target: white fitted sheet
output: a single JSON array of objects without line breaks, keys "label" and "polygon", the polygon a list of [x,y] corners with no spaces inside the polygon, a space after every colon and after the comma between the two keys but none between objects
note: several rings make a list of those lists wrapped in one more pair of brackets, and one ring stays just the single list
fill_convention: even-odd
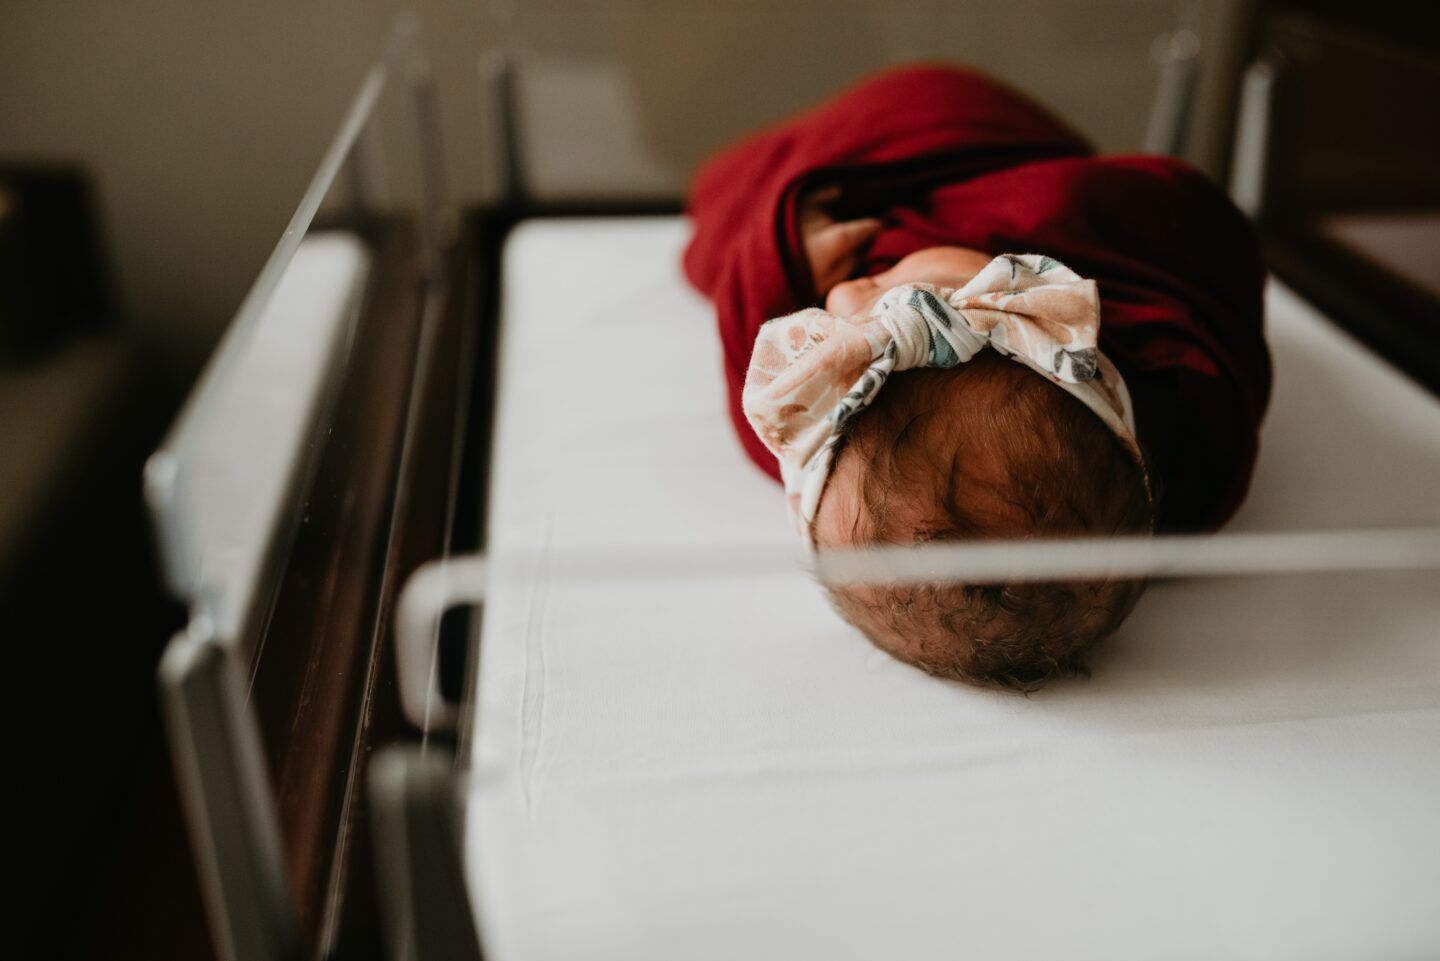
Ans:
[{"label": "white fitted sheet", "polygon": [[[542,553],[529,582],[498,586],[484,612],[466,817],[466,870],[490,960],[681,958],[1416,958],[1440,955],[1440,596],[1433,573],[1216,579],[1154,584],[1124,629],[1096,652],[1093,680],[1059,683],[1028,699],[935,680],[876,651],[834,615],[804,575],[583,583],[555,577],[569,551],[605,543],[686,551],[737,541],[793,550],[779,490],[744,459],[725,414],[719,349],[709,306],[685,286],[677,261],[688,231],[680,218],[528,222],[506,246],[499,416],[489,511],[491,555]],[[1268,298],[1278,380],[1253,494],[1234,526],[1252,530],[1437,520],[1440,407],[1274,285]]]}]

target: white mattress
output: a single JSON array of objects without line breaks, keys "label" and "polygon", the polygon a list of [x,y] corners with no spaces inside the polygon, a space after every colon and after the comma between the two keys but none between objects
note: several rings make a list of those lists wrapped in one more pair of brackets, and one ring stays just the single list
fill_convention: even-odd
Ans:
[{"label": "white mattress", "polygon": [[[608,543],[694,550],[738,540],[792,550],[779,490],[744,459],[725,416],[718,346],[709,309],[678,273],[685,223],[668,219],[526,223],[506,247],[502,379],[488,549],[498,557],[545,548],[530,583],[499,587],[484,611],[467,814],[466,864],[488,959],[682,958],[1416,958],[1440,956],[1440,597],[1433,573],[1225,579],[1154,584],[1129,622],[1094,658],[1095,678],[1058,684],[1029,699],[934,680],[876,651],[834,615],[803,575],[585,584],[554,577],[568,551]],[[1439,518],[1440,408],[1317,318],[1278,284],[1269,296],[1278,385],[1254,492],[1237,528],[1343,526]]]}]

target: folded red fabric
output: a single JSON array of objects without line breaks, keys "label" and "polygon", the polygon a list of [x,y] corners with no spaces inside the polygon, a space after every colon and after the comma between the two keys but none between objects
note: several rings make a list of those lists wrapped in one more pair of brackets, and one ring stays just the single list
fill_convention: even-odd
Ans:
[{"label": "folded red fabric", "polygon": [[1270,392],[1271,368],[1262,328],[1263,266],[1254,232],[1244,217],[1208,178],[1177,159],[1149,156],[1096,157],[1083,139],[1030,100],[977,72],[951,67],[919,66],[895,70],[864,81],[817,108],[741,141],[715,156],[699,171],[686,204],[696,231],[683,259],[687,276],[716,306],[733,422],[748,455],[778,480],[776,459],[752,432],[741,411],[741,390],[758,329],[766,320],[818,303],[797,229],[797,198],[819,185],[840,185],[837,217],[880,216],[884,222],[858,272],[876,274],[915,250],[950,244],[991,253],[1021,252],[1051,255],[1100,286],[1102,350],[1115,362],[1130,387],[1142,443],[1159,486],[1161,529],[1202,530],[1220,526],[1241,503],[1253,472],[1260,423]]}]

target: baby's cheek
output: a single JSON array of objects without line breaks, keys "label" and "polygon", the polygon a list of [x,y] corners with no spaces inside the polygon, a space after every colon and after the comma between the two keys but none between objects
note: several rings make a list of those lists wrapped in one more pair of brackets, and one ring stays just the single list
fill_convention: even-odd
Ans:
[{"label": "baby's cheek", "polygon": [[831,313],[843,316],[850,316],[864,312],[876,292],[876,286],[870,278],[857,278],[837,284],[830,292],[826,299],[826,310]]}]

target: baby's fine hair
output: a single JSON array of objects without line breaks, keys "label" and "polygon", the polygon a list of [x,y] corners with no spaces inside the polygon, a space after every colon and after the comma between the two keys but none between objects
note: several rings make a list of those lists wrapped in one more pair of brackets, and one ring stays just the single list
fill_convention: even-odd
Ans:
[{"label": "baby's fine hair", "polygon": [[[852,423],[836,459],[861,458],[859,509],[847,542],[826,547],[949,540],[1116,535],[1149,532],[1155,520],[1139,468],[1109,429],[1079,401],[1024,366],[987,351],[959,369],[910,371],[894,377],[867,411]],[[1099,640],[1114,631],[1134,607],[1145,585],[1132,579],[1099,581],[853,586],[829,588],[836,609],[882,649],[937,676],[1023,691],[1032,691],[1054,677],[1087,673],[1082,656]],[[932,493],[938,514],[916,527],[914,510],[896,510],[897,499],[914,497],[916,491]]]}]

